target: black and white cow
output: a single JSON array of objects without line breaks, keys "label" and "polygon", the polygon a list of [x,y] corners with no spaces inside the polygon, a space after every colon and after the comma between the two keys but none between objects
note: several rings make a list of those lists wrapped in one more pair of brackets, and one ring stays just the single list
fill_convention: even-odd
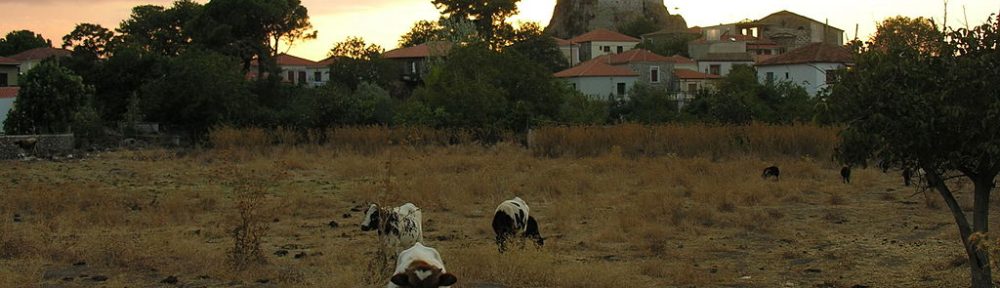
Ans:
[{"label": "black and white cow", "polygon": [[769,177],[774,177],[775,181],[779,180],[780,172],[779,168],[776,166],[772,166],[765,168],[762,173],[761,178],[766,179]]},{"label": "black and white cow", "polygon": [[529,214],[530,210],[527,204],[520,197],[515,197],[514,199],[503,201],[497,208],[493,219],[492,226],[496,235],[496,242],[501,253],[505,251],[507,242],[511,239],[518,236],[532,240],[539,246],[544,245],[544,239],[539,232],[538,224],[534,218]]},{"label": "black and white cow", "polygon": [[424,246],[422,243],[418,242],[411,247],[399,253],[397,260],[397,264],[396,269],[387,286],[389,288],[409,287],[418,288],[429,288],[448,287],[457,283],[457,277],[452,274],[446,272],[440,253],[436,249]]},{"label": "black and white cow", "polygon": [[407,203],[399,207],[388,209],[381,209],[375,204],[370,205],[361,224],[362,231],[377,230],[379,235],[383,235],[387,239],[389,247],[394,247],[398,253],[402,248],[409,247],[423,240],[422,235],[422,214],[418,207],[411,203]]}]

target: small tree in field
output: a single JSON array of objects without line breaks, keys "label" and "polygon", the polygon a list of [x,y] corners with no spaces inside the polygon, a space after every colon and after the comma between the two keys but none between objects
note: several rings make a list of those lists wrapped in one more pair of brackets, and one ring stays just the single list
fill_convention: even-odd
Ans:
[{"label": "small tree in field", "polygon": [[[1000,86],[995,83],[1000,77],[1000,22],[992,19],[982,26],[945,33],[938,30],[932,21],[921,19],[910,19],[897,17],[884,21],[872,42],[861,48],[855,68],[844,74],[843,81],[835,87],[831,100],[847,123],[839,150],[842,162],[861,165],[874,158],[902,168],[925,170],[929,187],[940,193],[956,221],[971,268],[972,287],[992,287],[991,270],[989,256],[974,239],[973,235],[987,235],[991,193],[994,189],[996,176],[1000,173]],[[973,198],[972,221],[968,220],[958,200],[962,196]],[[971,195],[957,187],[956,181],[968,180],[974,187]]]}]

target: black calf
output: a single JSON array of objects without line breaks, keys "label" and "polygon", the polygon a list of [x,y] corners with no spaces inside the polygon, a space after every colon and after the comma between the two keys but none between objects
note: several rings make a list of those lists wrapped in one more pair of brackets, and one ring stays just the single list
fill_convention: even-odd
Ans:
[{"label": "black calf", "polygon": [[843,183],[850,183],[851,172],[851,168],[846,166],[841,168],[840,175],[841,173]]},{"label": "black calf", "polygon": [[776,166],[771,166],[764,169],[762,174],[761,176],[763,179],[767,179],[769,177],[774,177],[775,181],[779,180],[780,172],[779,168]]}]

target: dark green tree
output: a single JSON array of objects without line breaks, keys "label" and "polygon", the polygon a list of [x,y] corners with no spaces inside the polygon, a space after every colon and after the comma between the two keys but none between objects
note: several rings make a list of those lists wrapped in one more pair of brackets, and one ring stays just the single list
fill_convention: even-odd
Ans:
[{"label": "dark green tree", "polygon": [[623,118],[626,120],[643,123],[662,123],[674,120],[678,117],[678,111],[677,104],[672,95],[665,89],[658,87],[637,83],[629,92],[629,98],[617,107],[617,118]]},{"label": "dark green tree", "polygon": [[96,61],[99,59],[106,59],[112,51],[118,39],[115,36],[114,32],[98,24],[82,23],[76,26],[72,32],[63,37],[63,48],[72,49],[74,57]]},{"label": "dark green tree", "polygon": [[69,132],[75,114],[82,105],[86,104],[89,96],[92,92],[92,88],[83,84],[82,78],[76,75],[70,70],[61,66],[56,61],[43,61],[41,64],[26,73],[21,82],[21,89],[12,109],[16,112],[9,115],[7,122],[4,126],[7,134],[50,133],[62,133]]},{"label": "dark green tree", "polygon": [[164,75],[144,85],[141,90],[143,96],[142,103],[145,107],[145,114],[149,120],[178,126],[196,135],[203,133],[216,124],[231,124],[236,125],[245,124],[252,115],[258,110],[236,59],[209,51],[190,50],[170,60],[165,68]]},{"label": "dark green tree", "polygon": [[348,37],[345,41],[336,43],[329,53],[333,59],[330,67],[331,83],[344,86],[355,91],[361,83],[373,83],[380,86],[387,86],[392,77],[395,65],[380,56],[384,51],[379,45],[366,43],[362,37]]},{"label": "dark green tree", "polygon": [[442,37],[442,27],[436,22],[421,20],[416,22],[406,34],[402,35],[398,42],[399,47],[410,47],[432,41],[439,41],[444,40]]},{"label": "dark green tree", "polygon": [[568,61],[562,53],[553,37],[544,34],[538,23],[523,23],[516,31],[512,40],[512,45],[504,49],[515,51],[526,57],[533,62],[540,64],[553,73],[566,69],[569,65]]},{"label": "dark green tree", "polygon": [[629,21],[617,27],[618,31],[623,34],[637,38],[639,38],[643,35],[648,33],[655,32],[661,28],[655,22],[648,18],[644,17],[638,17],[630,21]]},{"label": "dark green tree", "polygon": [[51,47],[52,44],[51,40],[47,40],[41,35],[28,30],[16,30],[8,33],[4,38],[0,38],[0,56],[9,56],[35,48],[46,47]]},{"label": "dark green tree", "polygon": [[117,31],[121,36],[124,45],[136,47],[145,51],[165,56],[176,56],[192,45],[192,38],[187,29],[187,25],[199,16],[203,8],[201,4],[188,0],[175,1],[172,7],[166,10],[163,6],[149,5],[137,6],[133,8],[130,18],[122,21]]},{"label": "dark green tree", "polygon": [[[847,124],[838,153],[841,161],[859,166],[875,159],[905,169],[924,169],[928,187],[939,192],[955,220],[963,246],[969,259],[972,288],[993,287],[989,254],[979,245],[989,231],[990,199],[1000,167],[1000,104],[1000,87],[995,83],[1000,74],[1000,19],[992,19],[985,24],[969,30],[963,29],[947,33],[932,33],[947,36],[932,41],[913,31],[925,31],[925,22],[895,18],[888,20],[918,27],[883,29],[892,25],[884,22],[874,41],[861,48],[854,68],[844,74],[841,84],[835,86],[831,99],[838,114],[843,115]],[[961,181],[972,184],[972,207],[962,207],[957,198]]]},{"label": "dark green tree", "polygon": [[495,49],[504,46],[509,45],[509,37],[513,31],[512,26],[505,22],[509,17],[518,14],[517,3],[521,0],[502,0],[490,1],[468,0],[434,0],[430,1],[440,10],[443,18],[448,18],[454,20],[469,20],[474,23],[480,36]]}]

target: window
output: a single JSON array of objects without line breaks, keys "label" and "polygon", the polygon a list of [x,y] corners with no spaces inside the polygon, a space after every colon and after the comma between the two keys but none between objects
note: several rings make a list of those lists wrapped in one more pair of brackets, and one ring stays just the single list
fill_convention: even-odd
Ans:
[{"label": "window", "polygon": [[617,83],[617,95],[620,96],[625,96],[626,90],[626,83]]},{"label": "window", "polygon": [[571,83],[571,87],[575,90],[577,89],[577,84],[575,83]]},{"label": "window", "polygon": [[790,79],[789,74],[787,71],[785,74],[785,79],[787,79],[785,80]]},{"label": "window", "polygon": [[299,75],[298,80],[300,84],[307,82],[306,75],[308,74],[304,71],[299,71]]},{"label": "window", "polygon": [[314,81],[317,82],[322,82],[322,72],[316,71],[318,72],[314,72]]},{"label": "window", "polygon": [[9,86],[8,79],[8,74],[6,73],[0,73],[0,87],[5,87]]},{"label": "window", "polygon": [[766,75],[766,81],[769,82],[773,82],[775,80],[774,77],[774,73],[772,72],[767,72]]},{"label": "window", "polygon": [[714,65],[710,65],[710,70],[709,74],[716,75],[721,75],[721,65],[717,64],[712,64]]},{"label": "window", "polygon": [[692,93],[697,91],[698,89],[698,84],[696,83],[689,83],[687,92],[692,92]]},{"label": "window", "polygon": [[623,46],[617,46],[617,53],[619,53],[619,54],[624,52],[624,50]]},{"label": "window", "polygon": [[659,67],[657,66],[652,66],[650,69],[650,82],[653,83],[659,83],[660,81],[659,71]]},{"label": "window", "polygon": [[295,75],[294,71],[287,71],[287,75],[286,80],[293,83],[295,82]]},{"label": "window", "polygon": [[415,61],[411,61],[410,64],[410,73],[412,74],[416,74],[417,72],[417,62]]}]

